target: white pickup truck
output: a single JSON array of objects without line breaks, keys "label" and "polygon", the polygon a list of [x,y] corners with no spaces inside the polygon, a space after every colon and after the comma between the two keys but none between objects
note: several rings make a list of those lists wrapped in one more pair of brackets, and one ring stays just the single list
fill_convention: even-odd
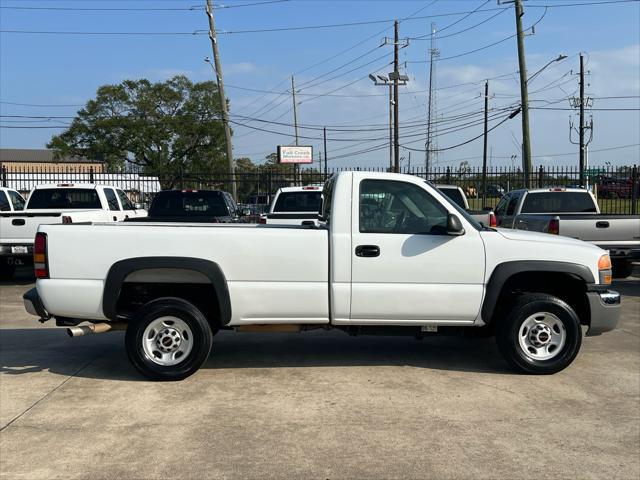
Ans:
[{"label": "white pickup truck", "polygon": [[39,185],[32,190],[23,210],[10,212],[0,212],[0,277],[7,279],[11,278],[17,264],[29,263],[32,259],[34,239],[39,225],[61,223],[122,221],[128,218],[146,217],[146,210],[136,210],[123,191],[114,187],[100,185],[63,183],[64,184]]},{"label": "white pickup truck", "polygon": [[618,215],[602,214],[596,199],[589,191],[579,188],[545,188],[547,189],[515,190],[510,192],[502,198],[496,208],[497,226],[504,228],[550,233],[578,239],[591,243],[608,251],[612,260],[614,278],[625,278],[632,274],[632,262],[640,260],[640,215]]},{"label": "white pickup truck", "polygon": [[260,217],[259,224],[289,225],[299,225],[310,222],[317,224],[322,195],[322,186],[310,185],[306,186],[288,187],[280,188],[276,193],[271,204],[268,212]]},{"label": "white pickup truck", "polygon": [[243,331],[302,331],[312,329],[340,329],[351,334],[403,334],[419,338],[436,334],[494,333],[502,355],[514,368],[529,373],[550,374],[569,366],[579,351],[584,325],[592,336],[615,328],[620,314],[620,294],[610,290],[611,264],[607,252],[587,243],[559,236],[483,227],[435,188],[414,176],[389,173],[344,172],[330,178],[324,187],[321,226],[282,226],[239,224],[145,224],[41,225],[37,234],[34,257],[37,286],[24,295],[25,309],[43,321],[55,317],[57,326],[67,326],[70,336],[124,329],[127,354],[136,368],[152,379],[179,380],[195,372],[209,357],[213,335],[222,328]]}]

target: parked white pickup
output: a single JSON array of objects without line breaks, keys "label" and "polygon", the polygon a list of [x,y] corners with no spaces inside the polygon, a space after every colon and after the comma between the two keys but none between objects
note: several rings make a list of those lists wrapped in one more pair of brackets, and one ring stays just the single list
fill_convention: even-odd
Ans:
[{"label": "parked white pickup", "polygon": [[[220,329],[271,331],[339,328],[352,334],[404,334],[416,337],[481,330],[495,334],[501,352],[512,366],[529,373],[553,373],[568,366],[579,351],[583,324],[592,336],[613,329],[618,321],[620,296],[607,288],[611,280],[610,261],[605,251],[581,241],[545,234],[485,228],[433,187],[416,177],[389,173],[345,172],[332,177],[325,185],[321,226],[145,224],[42,225],[38,230],[35,253],[37,285],[24,295],[26,310],[45,319],[55,317],[59,326],[69,326],[72,336],[126,327],[126,348],[131,361],[143,374],[156,379],[181,379],[195,372],[208,357],[214,334]],[[85,319],[91,324],[76,326]]]},{"label": "parked white pickup", "polygon": [[112,222],[121,221],[127,218],[144,217],[148,213],[144,210],[136,210],[123,191],[114,187],[90,184],[67,184],[39,185],[32,189],[24,210],[0,213],[0,278],[11,278],[17,264],[30,262],[32,258],[34,239],[38,226],[44,224],[88,222]]}]

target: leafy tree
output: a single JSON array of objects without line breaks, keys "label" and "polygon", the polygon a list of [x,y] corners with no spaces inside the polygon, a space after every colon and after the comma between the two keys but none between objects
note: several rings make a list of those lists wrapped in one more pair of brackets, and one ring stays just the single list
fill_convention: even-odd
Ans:
[{"label": "leafy tree", "polygon": [[82,155],[105,160],[111,170],[118,170],[129,165],[139,166],[144,172],[174,179],[186,172],[193,171],[226,172],[224,128],[221,119],[218,89],[213,81],[194,83],[181,74],[163,82],[153,83],[146,79],[125,81],[116,85],[105,85],[98,88],[95,98],[88,101],[85,107],[81,109],[66,131],[53,137],[47,146],[62,154]]}]

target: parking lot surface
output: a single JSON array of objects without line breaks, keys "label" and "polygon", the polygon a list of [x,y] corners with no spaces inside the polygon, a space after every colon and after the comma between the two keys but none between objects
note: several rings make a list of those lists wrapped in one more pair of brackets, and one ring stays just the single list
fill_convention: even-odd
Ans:
[{"label": "parking lot surface", "polygon": [[420,341],[403,337],[350,337],[340,332],[313,332],[298,334],[244,334],[224,332],[216,336],[211,357],[202,370],[180,383],[149,383],[129,365],[120,332],[71,339],[63,330],[40,324],[23,310],[21,294],[33,285],[26,269],[13,282],[0,284],[0,476],[7,479],[74,478],[320,478],[324,479],[417,478],[640,478],[640,268],[634,276],[614,285],[623,295],[623,316],[617,330],[594,338],[586,338],[576,361],[566,370],[553,376],[529,376],[510,373],[497,351],[493,339],[431,338]]}]

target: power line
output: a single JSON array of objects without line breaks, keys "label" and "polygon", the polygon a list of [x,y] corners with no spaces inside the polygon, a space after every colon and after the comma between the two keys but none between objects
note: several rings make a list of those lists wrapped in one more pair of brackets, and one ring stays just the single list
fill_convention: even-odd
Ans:
[{"label": "power line", "polygon": [[[42,10],[53,11],[198,11],[205,10],[205,5],[196,5],[188,7],[51,7],[23,6],[6,6],[2,5],[0,9],[13,10],[21,10],[26,11],[33,10],[38,11]],[[213,8],[217,10],[224,10],[245,7],[288,2],[292,0],[268,0],[259,2],[234,5],[236,4],[214,6]]]}]

